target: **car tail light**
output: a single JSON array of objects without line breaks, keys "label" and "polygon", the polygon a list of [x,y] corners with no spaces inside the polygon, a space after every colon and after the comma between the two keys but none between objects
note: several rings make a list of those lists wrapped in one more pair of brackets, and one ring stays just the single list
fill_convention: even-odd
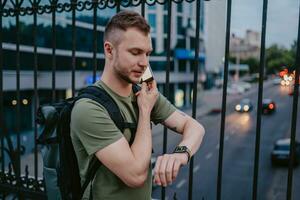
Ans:
[{"label": "car tail light", "polygon": [[274,110],[274,104],[272,103],[270,104],[269,105],[268,107],[272,110],[273,108]]}]

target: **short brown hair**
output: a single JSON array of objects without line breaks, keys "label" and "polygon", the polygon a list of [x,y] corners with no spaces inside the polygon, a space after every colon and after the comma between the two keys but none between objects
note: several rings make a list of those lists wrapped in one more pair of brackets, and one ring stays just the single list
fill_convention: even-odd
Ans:
[{"label": "short brown hair", "polygon": [[112,17],[106,26],[104,34],[104,41],[112,39],[110,37],[110,36],[115,34],[112,33],[116,30],[121,30],[125,31],[129,28],[136,28],[146,35],[150,33],[150,27],[146,20],[139,13],[132,11],[121,11]]}]

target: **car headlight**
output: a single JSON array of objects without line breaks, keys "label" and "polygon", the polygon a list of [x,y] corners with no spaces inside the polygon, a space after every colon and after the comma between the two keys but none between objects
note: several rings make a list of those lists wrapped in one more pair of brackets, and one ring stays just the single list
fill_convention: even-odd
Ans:
[{"label": "car headlight", "polygon": [[251,108],[247,105],[246,104],[243,108],[243,109],[245,112],[249,111],[249,108]]},{"label": "car headlight", "polygon": [[235,109],[238,111],[242,110],[241,109],[241,104],[240,106],[239,104],[235,106]]}]

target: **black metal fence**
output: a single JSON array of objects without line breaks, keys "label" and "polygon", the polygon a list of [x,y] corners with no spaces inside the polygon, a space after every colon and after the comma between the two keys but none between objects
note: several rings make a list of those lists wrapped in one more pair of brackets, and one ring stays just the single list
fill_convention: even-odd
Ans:
[{"label": "black metal fence", "polygon": [[[92,64],[93,68],[92,79],[95,83],[98,66],[100,61],[97,55],[99,46],[97,22],[99,15],[106,9],[111,9],[117,11],[131,7],[140,7],[140,11],[143,16],[145,15],[145,6],[153,6],[157,4],[166,6],[168,24],[167,29],[166,52],[165,96],[169,97],[170,93],[169,84],[170,84],[171,54],[171,34],[172,4],[182,4],[184,0],[124,0],[120,1],[106,0],[73,0],[67,1],[51,0],[47,1],[35,0],[23,1],[25,0],[0,0],[0,44],[0,112],[1,134],[1,160],[0,183],[1,198],[5,198],[13,194],[15,198],[46,199],[45,193],[44,180],[39,177],[38,166],[39,159],[38,154],[39,146],[34,142],[33,156],[34,154],[34,175],[29,175],[28,166],[25,167],[25,173],[23,173],[24,169],[21,169],[21,159],[23,146],[21,144],[20,124],[25,117],[21,108],[21,92],[20,71],[22,67],[20,50],[22,29],[20,21],[20,17],[32,17],[33,22],[32,29],[31,50],[34,69],[31,69],[34,78],[33,87],[33,110],[35,114],[39,105],[39,92],[37,79],[40,63],[38,49],[39,43],[37,35],[40,27],[38,26],[37,17],[44,15],[51,15],[51,47],[52,89],[51,98],[54,102],[58,97],[56,81],[57,61],[57,47],[58,31],[56,25],[58,19],[57,15],[64,12],[71,13],[71,47],[71,61],[72,65],[71,72],[71,94],[74,95],[76,90],[76,84],[75,75],[77,67],[76,49],[78,44],[76,28],[76,16],[81,12],[90,11],[93,13],[92,22],[93,26],[92,43]],[[14,47],[13,47],[15,67],[16,85],[15,96],[16,94],[15,107],[14,130],[16,134],[16,145],[14,145],[9,134],[4,122],[4,106],[3,73],[4,69],[3,62],[5,58],[3,48],[3,21],[8,18],[14,19],[15,23]],[[217,200],[221,199],[222,189],[222,175],[223,157],[226,103],[229,51],[231,8],[231,0],[227,0],[226,39],[223,91],[221,120],[219,158],[217,186]],[[266,33],[268,0],[263,0],[263,9],[260,63],[258,102],[258,111],[262,109],[263,77],[265,65],[265,43]],[[252,199],[257,199],[257,188],[260,144],[261,112],[257,112],[257,119],[254,169],[253,178],[253,188]],[[195,48],[193,92],[192,117],[196,119],[197,111],[197,89],[199,61],[198,56],[200,52],[200,42],[195,42]],[[293,109],[291,125],[291,146],[295,146],[298,94],[294,91],[293,101]],[[298,91],[299,85],[300,57],[300,34],[298,30],[297,57],[295,64],[296,70],[295,91]],[[288,175],[287,199],[291,199],[292,190],[293,168],[293,159],[290,160]],[[194,160],[192,157],[189,168],[189,182],[188,199],[192,199],[193,191],[193,170]],[[196,17],[196,26],[195,41],[200,41],[200,17]],[[186,0],[189,3],[196,3],[196,16],[200,16],[201,6],[201,0]],[[165,128],[164,135],[163,152],[166,152],[167,146],[167,131]],[[34,138],[38,137],[38,127],[34,123]],[[165,199],[165,188],[162,188],[162,199]],[[291,148],[291,158],[293,158],[294,148]]]}]

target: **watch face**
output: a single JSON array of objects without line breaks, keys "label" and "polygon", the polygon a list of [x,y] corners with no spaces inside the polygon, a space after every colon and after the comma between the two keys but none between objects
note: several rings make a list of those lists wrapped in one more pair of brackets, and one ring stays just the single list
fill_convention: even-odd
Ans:
[{"label": "watch face", "polygon": [[185,152],[186,151],[186,147],[184,146],[177,146],[175,149],[176,152]]},{"label": "watch face", "polygon": [[188,157],[188,163],[191,157],[191,153],[189,149],[185,146],[177,146],[174,151],[173,153],[186,153]]},{"label": "watch face", "polygon": [[178,147],[178,151],[183,151],[185,148],[183,146],[179,146],[181,147]]}]

